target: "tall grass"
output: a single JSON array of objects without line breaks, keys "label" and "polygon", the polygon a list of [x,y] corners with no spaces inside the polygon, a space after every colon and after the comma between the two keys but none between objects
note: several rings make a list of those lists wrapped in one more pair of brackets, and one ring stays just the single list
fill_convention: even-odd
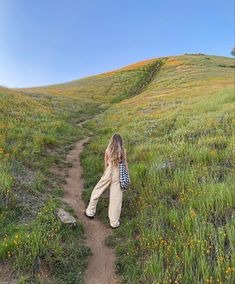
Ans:
[{"label": "tall grass", "polygon": [[[91,191],[103,172],[103,154],[109,138],[115,132],[119,132],[123,137],[127,150],[132,186],[124,195],[122,214],[122,226],[106,241],[116,247],[118,258],[116,265],[124,283],[235,283],[234,220],[235,201],[233,176],[234,166],[234,84],[233,80],[234,70],[231,58],[202,55],[184,55],[149,60],[110,72],[63,84],[36,88],[12,90],[0,87],[0,260],[11,263],[19,278],[27,281],[42,280],[42,275],[38,275],[38,265],[41,260],[48,273],[47,281],[53,279],[57,283],[82,283],[82,277],[90,252],[83,242],[83,229],[79,222],[75,228],[63,226],[55,215],[56,209],[62,205],[57,197],[63,194],[62,186],[65,181],[65,174],[60,176],[51,173],[49,169],[55,164],[64,169],[72,165],[65,163],[65,156],[77,140],[87,135],[88,131],[77,126],[79,122],[99,113],[96,118],[90,121],[87,125],[95,134],[92,141],[81,155],[87,190],[84,194],[84,199],[88,202]],[[97,213],[107,223],[108,192],[99,201]],[[72,214],[72,210],[66,207]]]},{"label": "tall grass", "polygon": [[[56,274],[57,283],[64,283],[59,282],[62,276],[67,283],[75,283],[69,280],[80,274],[78,283],[82,283],[82,276],[91,250],[85,246],[82,240],[83,236],[82,228],[80,222],[73,228],[63,226],[56,215],[56,209],[62,205],[56,197],[56,192],[60,186],[61,180],[50,174],[49,169],[55,162],[60,163],[66,152],[63,147],[76,141],[79,137],[83,137],[87,132],[76,126],[76,122],[83,118],[82,107],[78,106],[72,110],[73,100],[61,99],[57,103],[54,97],[53,102],[46,96],[36,98],[12,90],[1,88],[0,93],[0,200],[0,261],[12,263],[12,268],[16,273],[18,280],[23,278],[27,281],[35,281],[36,278],[51,281]],[[68,256],[70,257],[68,261],[69,267],[68,271],[62,275],[60,270],[56,268]],[[76,269],[73,263],[74,262],[71,244],[77,247]],[[41,275],[42,263],[49,272]]]},{"label": "tall grass", "polygon": [[[131,188],[124,193],[122,213],[122,225],[109,240],[110,245],[115,245],[118,256],[117,268],[122,277],[122,283],[235,283],[235,236],[234,232],[235,216],[234,172],[234,89],[232,60],[227,58],[202,55],[185,55],[167,58],[160,71],[144,91],[138,95],[116,104],[106,111],[98,118],[87,125],[96,134],[82,156],[82,163],[85,168],[86,188],[84,198],[88,202],[91,191],[103,171],[103,154],[109,139],[114,132],[120,133],[124,139],[132,183]],[[108,195],[106,193],[98,204],[98,214],[107,222]]]},{"label": "tall grass", "polygon": [[[135,68],[126,68],[117,72],[95,76],[66,84],[39,88],[21,89],[14,90],[0,87],[0,261],[10,263],[17,276],[19,281],[34,281],[38,276],[38,280],[59,283],[83,283],[83,274],[90,252],[89,248],[84,246],[82,225],[78,222],[77,226],[72,228],[62,225],[56,216],[56,211],[59,206],[66,207],[57,198],[63,194],[63,183],[65,182],[66,170],[71,165],[65,162],[65,155],[73,146],[76,141],[88,134],[85,128],[78,127],[78,123],[96,114],[100,113],[115,101],[122,99],[123,95],[135,95],[137,87],[141,87],[144,82],[143,78],[148,77],[149,71],[155,68],[156,60],[152,60]],[[59,176],[50,172],[50,168],[55,165],[59,166],[63,174]],[[47,272],[45,280],[40,273],[43,264]]]}]

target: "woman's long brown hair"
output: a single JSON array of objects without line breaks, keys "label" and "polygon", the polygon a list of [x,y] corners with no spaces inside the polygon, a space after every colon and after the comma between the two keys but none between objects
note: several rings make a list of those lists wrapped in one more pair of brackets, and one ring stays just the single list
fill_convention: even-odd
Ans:
[{"label": "woman's long brown hair", "polygon": [[[107,152],[110,160],[113,166],[114,165],[118,165],[120,160],[122,151],[124,151],[124,148],[122,138],[120,134],[116,133],[114,133],[111,138],[110,137],[109,143],[107,147]],[[123,158],[124,160],[124,157]]]}]

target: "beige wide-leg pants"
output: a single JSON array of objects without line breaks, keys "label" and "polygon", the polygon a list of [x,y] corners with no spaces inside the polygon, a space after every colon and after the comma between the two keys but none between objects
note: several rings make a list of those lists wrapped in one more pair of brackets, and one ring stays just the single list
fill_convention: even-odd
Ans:
[{"label": "beige wide-leg pants", "polygon": [[110,193],[109,204],[108,215],[111,227],[118,227],[120,223],[119,220],[121,212],[122,204],[122,200],[123,192],[120,186],[119,173],[119,166],[116,166],[109,164],[105,170],[104,173],[94,188],[91,195],[89,204],[86,210],[86,214],[89,216],[94,216],[96,212],[96,207],[100,196],[109,185],[110,185]]}]

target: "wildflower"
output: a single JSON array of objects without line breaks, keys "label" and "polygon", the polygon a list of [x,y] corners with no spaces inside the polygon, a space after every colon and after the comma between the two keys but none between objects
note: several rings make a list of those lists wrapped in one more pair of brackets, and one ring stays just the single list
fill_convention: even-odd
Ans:
[{"label": "wildflower", "polygon": [[193,218],[195,218],[197,214],[196,213],[193,209],[190,209],[190,216]]}]

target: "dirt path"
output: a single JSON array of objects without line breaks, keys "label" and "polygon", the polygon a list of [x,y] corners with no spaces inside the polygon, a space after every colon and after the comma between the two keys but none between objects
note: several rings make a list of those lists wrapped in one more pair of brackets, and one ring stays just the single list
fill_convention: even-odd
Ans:
[{"label": "dirt path", "polygon": [[[85,209],[86,207],[82,199],[82,192],[84,188],[84,182],[82,175],[83,170],[80,164],[80,154],[83,150],[84,144],[89,141],[91,133],[90,135],[83,139],[78,141],[74,149],[70,151],[66,158],[67,162],[72,162],[73,166],[69,169],[68,176],[66,179],[66,184],[64,187],[65,193],[62,200],[72,207],[83,224],[86,238],[86,244],[92,249],[92,255],[89,260],[88,267],[85,272],[84,279],[85,284],[108,284],[119,283],[118,277],[115,273],[115,268],[114,263],[116,258],[114,249],[107,247],[105,243],[105,238],[112,233],[112,229],[105,225],[95,217],[94,219],[88,219],[84,214]],[[79,123],[80,127],[89,120]]]}]

